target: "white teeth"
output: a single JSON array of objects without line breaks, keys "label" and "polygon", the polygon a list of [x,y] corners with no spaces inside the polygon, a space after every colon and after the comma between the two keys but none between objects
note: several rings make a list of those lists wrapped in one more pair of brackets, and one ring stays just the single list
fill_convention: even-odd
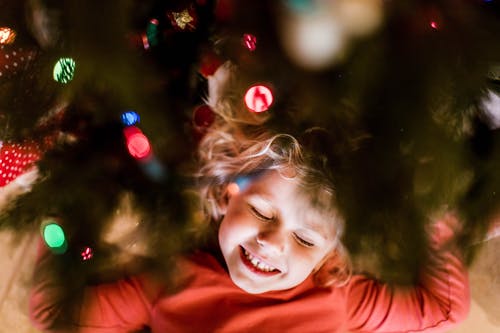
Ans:
[{"label": "white teeth", "polygon": [[257,267],[259,266],[259,262],[256,258],[252,258],[251,260],[250,258],[251,263],[255,266]]},{"label": "white teeth", "polygon": [[249,260],[254,267],[262,271],[267,272],[275,271],[276,269],[262,262],[255,257],[252,256],[249,252],[244,249],[243,248],[245,257]]}]

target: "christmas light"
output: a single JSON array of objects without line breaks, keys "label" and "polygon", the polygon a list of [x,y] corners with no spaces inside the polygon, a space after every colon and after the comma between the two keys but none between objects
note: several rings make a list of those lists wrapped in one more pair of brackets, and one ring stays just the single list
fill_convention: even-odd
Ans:
[{"label": "christmas light", "polygon": [[257,39],[254,35],[250,34],[244,34],[242,40],[243,44],[248,50],[252,51],[252,52],[256,50]]},{"label": "christmas light", "polygon": [[131,156],[137,159],[144,159],[150,157],[152,152],[151,146],[148,138],[144,135],[140,129],[134,126],[131,126],[124,129],[124,133],[126,140],[126,145],[129,152]]},{"label": "christmas light", "polygon": [[237,184],[233,182],[233,183],[228,184],[227,189],[228,194],[232,196],[233,196],[239,193],[240,192],[240,188],[239,188],[238,184]]},{"label": "christmas light", "polygon": [[263,85],[255,85],[250,87],[246,93],[244,98],[247,108],[254,112],[262,112],[268,110],[273,102],[273,96],[271,90],[267,87]]},{"label": "christmas light", "polygon": [[131,126],[139,122],[140,121],[140,117],[138,113],[134,111],[130,110],[123,113],[122,112],[121,119],[123,124],[127,126]]},{"label": "christmas light", "polygon": [[436,30],[438,29],[438,25],[436,21],[431,21],[430,23],[431,29],[432,27],[435,31]]},{"label": "christmas light", "polygon": [[156,19],[151,19],[148,24],[147,28],[146,29],[146,33],[142,35],[143,45],[146,50],[150,48],[151,46],[155,46],[158,45],[158,36],[159,32],[158,31],[159,21]]},{"label": "christmas light", "polygon": [[60,58],[56,63],[53,70],[53,76],[54,80],[60,83],[65,83],[63,84],[70,82],[73,78],[76,65],[75,61],[71,58]]},{"label": "christmas light", "polygon": [[0,27],[0,44],[10,44],[14,42],[17,34],[16,33],[13,29],[6,27]]},{"label": "christmas light", "polygon": [[88,247],[85,247],[81,252],[80,254],[82,258],[83,261],[86,261],[92,258],[93,256],[93,252],[92,248]]},{"label": "christmas light", "polygon": [[133,134],[127,141],[127,147],[130,154],[134,157],[138,159],[142,159],[147,157],[150,155],[151,149],[149,141],[144,134]]},{"label": "christmas light", "polygon": [[480,104],[482,108],[483,112],[487,119],[489,125],[491,129],[500,129],[500,95],[491,90],[487,90],[487,94],[481,99]]},{"label": "christmas light", "polygon": [[236,182],[235,182],[239,189],[240,190],[244,190],[250,185],[252,178],[252,176],[239,176],[236,180]]},{"label": "christmas light", "polygon": [[152,157],[143,161],[142,160],[141,166],[144,172],[151,180],[159,182],[163,181],[166,177],[166,173],[165,169],[158,159],[156,157],[152,156]]},{"label": "christmas light", "polygon": [[290,0],[286,1],[287,5],[292,9],[298,12],[308,12],[313,10],[315,6],[314,2],[311,0]]},{"label": "christmas light", "polygon": [[60,254],[66,252],[67,248],[67,244],[65,234],[63,228],[54,221],[53,220],[49,220],[42,224],[42,236],[45,243],[50,250],[55,253]]}]

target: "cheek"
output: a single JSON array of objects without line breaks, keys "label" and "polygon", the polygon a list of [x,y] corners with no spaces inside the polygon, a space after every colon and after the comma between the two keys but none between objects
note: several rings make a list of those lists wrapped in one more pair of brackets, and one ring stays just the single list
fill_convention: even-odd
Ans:
[{"label": "cheek", "polygon": [[256,234],[256,229],[251,220],[247,218],[243,212],[232,211],[227,214],[221,222],[219,229],[219,242],[221,247],[228,246],[234,246],[238,245],[246,240]]},{"label": "cheek", "polygon": [[222,250],[227,249],[230,245],[230,244],[234,242],[233,238],[234,238],[233,234],[235,233],[234,226],[235,225],[232,226],[228,219],[227,215],[221,222],[218,233],[219,243]]},{"label": "cheek", "polygon": [[325,251],[321,250],[317,250],[317,251],[306,248],[298,248],[293,251],[292,258],[295,262],[297,267],[302,270],[306,270],[306,271],[310,272],[318,268],[323,262],[326,255]]}]

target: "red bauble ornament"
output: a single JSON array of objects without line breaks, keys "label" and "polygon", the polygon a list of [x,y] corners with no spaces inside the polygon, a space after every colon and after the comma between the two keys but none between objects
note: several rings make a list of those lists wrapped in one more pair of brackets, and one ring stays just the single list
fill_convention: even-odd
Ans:
[{"label": "red bauble ornament", "polygon": [[8,79],[25,70],[28,65],[36,58],[37,52],[33,49],[18,47],[11,45],[0,45],[0,81],[4,79]]},{"label": "red bauble ornament", "polygon": [[17,143],[5,143],[0,146],[0,187],[7,185],[34,165],[41,157],[41,151],[39,147],[35,142],[28,141],[21,144]]},{"label": "red bauble ornament", "polygon": [[215,119],[215,115],[212,109],[207,105],[201,105],[196,108],[193,112],[193,121],[195,126],[198,127],[206,128],[210,126],[213,122]]},{"label": "red bauble ornament", "polygon": [[223,61],[212,51],[208,51],[201,56],[199,73],[206,78],[209,76],[213,75],[218,68],[223,64]]}]

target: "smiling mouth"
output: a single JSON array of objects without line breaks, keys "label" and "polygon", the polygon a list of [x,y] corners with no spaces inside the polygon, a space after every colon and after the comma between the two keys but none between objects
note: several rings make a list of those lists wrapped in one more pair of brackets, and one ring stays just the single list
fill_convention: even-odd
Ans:
[{"label": "smiling mouth", "polygon": [[246,267],[250,269],[252,272],[257,273],[261,275],[272,275],[279,274],[281,271],[269,265],[258,258],[255,257],[244,248],[240,245],[240,256],[242,260]]}]

